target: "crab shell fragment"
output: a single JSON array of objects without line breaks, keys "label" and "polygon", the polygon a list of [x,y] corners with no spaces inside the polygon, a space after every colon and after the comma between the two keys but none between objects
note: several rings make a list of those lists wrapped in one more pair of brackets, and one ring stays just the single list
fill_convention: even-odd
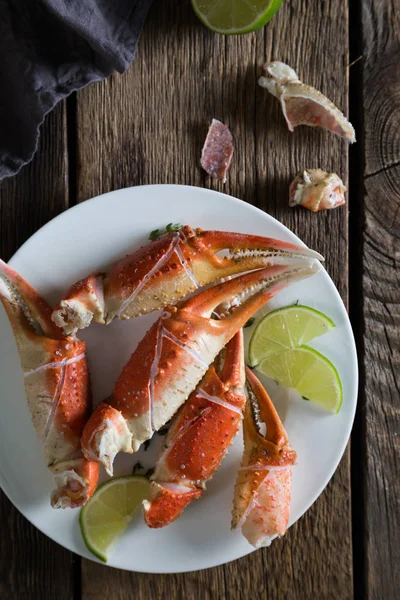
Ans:
[{"label": "crab shell fragment", "polygon": [[264,64],[265,75],[259,78],[259,85],[267,90],[280,101],[283,114],[290,131],[293,132],[295,127],[299,125],[306,125],[314,127],[321,127],[328,130],[352,144],[356,141],[354,128],[340,110],[324,95],[314,88],[301,82],[293,69],[284,63],[277,61]]},{"label": "crab shell fragment", "polygon": [[215,119],[213,119],[211,124],[202,150],[201,161],[202,168],[212,177],[225,183],[228,170],[230,166],[234,150],[232,134],[226,125]]},{"label": "crab shell fragment", "polygon": [[345,199],[344,195],[346,188],[339,176],[334,173],[328,173],[319,169],[307,169],[298,174],[290,185],[289,194],[289,207],[300,205],[313,212],[317,212],[321,210],[326,210],[335,208],[345,204]]},{"label": "crab shell fragment", "polygon": [[85,343],[65,336],[51,321],[51,308],[47,303],[23,278],[4,262],[0,260],[0,300],[4,307],[13,329],[23,371],[27,400],[34,427],[42,443],[47,465],[54,475],[57,488],[52,494],[51,503],[54,508],[78,507],[83,505],[92,495],[97,484],[99,469],[97,464],[86,460],[82,455],[80,441],[82,431],[91,409],[90,385],[85,350]]}]

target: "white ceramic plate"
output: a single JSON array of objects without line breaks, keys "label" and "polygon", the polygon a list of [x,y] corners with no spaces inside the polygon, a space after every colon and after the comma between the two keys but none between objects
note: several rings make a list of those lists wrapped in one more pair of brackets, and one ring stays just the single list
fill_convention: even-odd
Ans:
[{"label": "white ceramic plate", "polygon": [[[166,185],[124,189],[92,199],[61,214],[29,239],[9,263],[53,303],[71,283],[91,272],[97,271],[146,242],[150,231],[172,222],[186,223],[196,227],[244,232],[274,237],[297,243],[298,238],[272,217],[244,202],[222,194],[194,187]],[[338,369],[343,385],[343,404],[339,415],[330,415],[294,394],[267,384],[298,456],[298,463],[293,471],[291,523],[295,522],[318,497],[334,473],[348,440],[355,412],[358,380],[355,345],[347,314],[337,291],[326,272],[322,270],[318,275],[295,284],[279,294],[268,306],[268,310],[298,301],[328,314],[338,327],[312,344],[331,359]],[[218,472],[209,484],[202,498],[192,504],[178,521],[161,530],[150,530],[138,518],[118,543],[109,561],[110,566],[142,572],[180,572],[208,568],[236,559],[253,550],[239,532],[230,532],[230,517],[236,471],[241,458],[242,442],[239,434]],[[1,407],[0,434],[0,483],[6,494],[27,519],[54,541],[84,557],[96,560],[86,549],[80,534],[77,511],[53,510],[48,503],[53,481],[44,464],[41,448],[32,426],[25,399],[21,372],[14,339],[4,310],[0,309],[0,399]],[[114,322],[108,327],[96,325],[85,331],[83,337],[87,340],[95,403],[108,396],[122,367],[154,318],[155,314],[126,322]],[[137,460],[150,467],[157,448],[138,455],[117,457],[116,475],[129,474]]]}]

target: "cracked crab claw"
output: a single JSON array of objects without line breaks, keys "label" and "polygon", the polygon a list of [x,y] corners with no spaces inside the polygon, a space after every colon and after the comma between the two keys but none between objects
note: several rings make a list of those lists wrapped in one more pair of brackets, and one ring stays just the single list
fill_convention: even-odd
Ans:
[{"label": "cracked crab claw", "polygon": [[[108,273],[91,275],[73,285],[53,312],[52,319],[67,334],[73,334],[89,325],[92,320],[101,323],[109,323],[115,318],[128,319],[160,309],[181,299],[198,288],[222,278],[275,264],[285,264],[303,257],[322,259],[320,255],[314,251],[275,239],[229,232],[193,230],[187,225],[176,232],[170,232],[115,263]],[[220,251],[227,251],[225,256],[220,255]]]},{"label": "cracked crab claw", "polygon": [[112,475],[112,460],[119,451],[135,451],[171,418],[194,390],[220,351],[256,311],[289,284],[312,275],[319,271],[319,262],[306,260],[302,263],[273,266],[246,274],[199,292],[194,296],[174,307],[168,307],[139,343],[116,383],[111,398],[96,409],[87,423],[82,436],[82,446],[87,459],[101,461]]},{"label": "cracked crab claw", "polygon": [[289,191],[289,207],[300,205],[313,212],[317,212],[321,210],[332,209],[345,204],[345,199],[344,195],[346,188],[339,176],[334,173],[330,173],[325,172],[320,169],[307,169],[297,175],[291,184]]},{"label": "cracked crab claw", "polygon": [[239,428],[245,403],[243,336],[240,330],[227,345],[222,368],[218,369],[218,358],[209,369],[199,385],[174,417],[154,472],[151,478],[150,497],[143,504],[145,512],[145,521],[149,527],[162,527],[176,520],[191,501],[200,497],[208,481],[218,468]]},{"label": "cracked crab claw", "polygon": [[[276,535],[282,536],[286,532],[289,518],[292,466],[296,460],[296,452],[290,448],[286,432],[274,407],[266,391],[252,371],[246,367],[246,378],[248,394],[248,401],[246,405],[243,424],[244,444],[244,452],[235,487],[234,504],[232,516],[232,529],[240,527],[244,536],[256,548],[269,545]],[[261,434],[262,428],[267,430]]]},{"label": "cracked crab claw", "polygon": [[265,88],[280,101],[282,110],[289,129],[292,133],[297,125],[306,125],[314,127],[321,126],[351,143],[356,141],[354,128],[340,110],[324,95],[314,88],[300,81],[295,71],[282,62],[276,61],[264,65],[265,76],[259,77],[259,85]]},{"label": "cracked crab claw", "polygon": [[54,474],[57,488],[53,493],[51,499],[52,506],[56,508],[75,507],[82,506],[92,494],[96,486],[99,469],[97,464],[89,462],[81,456],[80,437],[91,407],[89,381],[84,342],[65,337],[51,320],[51,308],[39,294],[20,276],[4,262],[0,260],[0,300],[4,307],[13,329],[23,370],[26,395],[33,424],[42,443],[47,465]]}]

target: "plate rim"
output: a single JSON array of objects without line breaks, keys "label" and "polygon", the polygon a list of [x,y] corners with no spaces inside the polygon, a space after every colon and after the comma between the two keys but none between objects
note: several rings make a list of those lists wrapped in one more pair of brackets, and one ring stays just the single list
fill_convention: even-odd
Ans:
[{"label": "plate rim", "polygon": [[[25,240],[25,241],[11,257],[8,262],[11,267],[18,258],[21,251],[46,229],[59,220],[63,219],[66,213],[78,212],[101,198],[118,195],[122,192],[127,193],[136,189],[185,188],[189,191],[197,190],[207,194],[220,196],[232,203],[244,204],[253,211],[255,215],[259,213],[275,222],[286,230],[297,239],[300,245],[306,246],[304,242],[289,228],[267,212],[243,200],[225,193],[195,185],[169,184],[147,184],[125,187],[100,194],[68,208],[47,222]],[[350,395],[353,400],[353,409],[347,422],[346,433],[337,452],[337,459],[333,461],[328,475],[324,477],[314,497],[305,507],[295,522],[297,523],[318,499],[333,477],[343,456],[349,441],[353,425],[358,402],[359,370],[357,349],[353,332],[347,309],[330,275],[325,271],[330,281],[331,290],[339,301],[347,317],[345,324],[346,328],[350,334],[351,343],[349,348],[354,362],[354,372],[352,372],[352,382]],[[85,555],[81,553],[76,549],[63,544],[32,521],[32,519],[25,515],[20,503],[16,501],[8,484],[6,477],[0,467],[0,487],[15,508],[37,529],[44,535],[67,550],[73,552],[79,556],[108,567],[117,568],[131,572],[138,572],[152,574],[167,574],[193,572],[207,568],[212,568],[233,562],[257,550],[249,546],[249,550],[239,557],[216,563],[207,567],[201,566],[194,568],[179,570],[139,570],[113,564],[112,559],[105,563],[87,551]]]}]

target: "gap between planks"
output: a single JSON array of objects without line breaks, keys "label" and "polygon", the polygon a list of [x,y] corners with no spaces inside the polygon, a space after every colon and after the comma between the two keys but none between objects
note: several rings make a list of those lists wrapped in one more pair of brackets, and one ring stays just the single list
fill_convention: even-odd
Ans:
[{"label": "gap between planks", "polygon": [[353,579],[355,599],[365,597],[365,579],[364,532],[365,517],[363,456],[365,449],[365,424],[362,413],[365,402],[364,386],[365,378],[364,368],[363,321],[363,287],[362,278],[363,224],[364,186],[363,182],[364,164],[364,129],[362,76],[363,60],[362,56],[363,48],[361,16],[362,0],[349,0],[349,21],[352,25],[349,29],[350,64],[349,69],[349,118],[356,130],[357,142],[350,147],[349,156],[349,213],[349,313],[357,348],[359,371],[359,389],[357,407],[351,438],[351,497],[352,519]]}]

